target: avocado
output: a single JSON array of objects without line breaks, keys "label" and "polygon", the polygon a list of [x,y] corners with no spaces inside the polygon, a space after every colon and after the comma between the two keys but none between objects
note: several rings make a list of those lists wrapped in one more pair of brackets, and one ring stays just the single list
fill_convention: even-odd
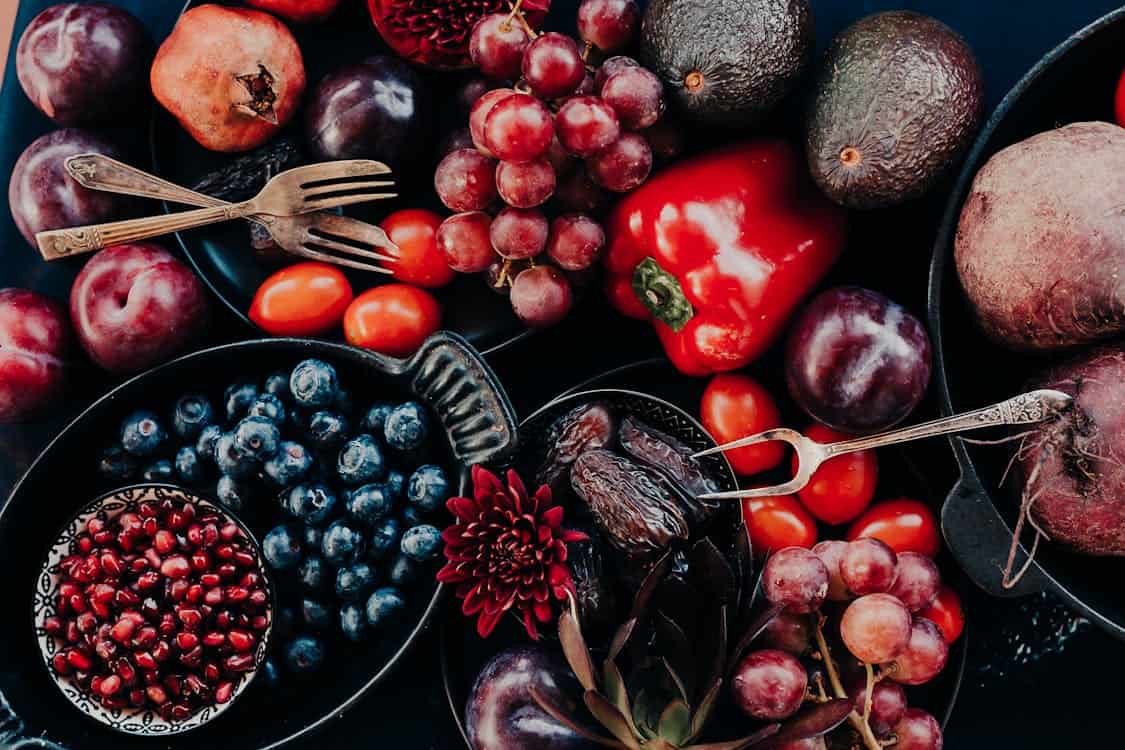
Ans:
[{"label": "avocado", "polygon": [[814,83],[805,134],[806,155],[814,179],[826,195],[839,204],[856,209],[873,209],[897,204],[923,195],[966,150],[979,126],[983,111],[983,75],[971,49],[957,33],[938,20],[911,11],[892,11],[867,16],[840,33],[827,52]]},{"label": "avocado", "polygon": [[769,113],[792,89],[810,59],[814,35],[812,13],[806,0],[651,0],[642,20],[641,60],[664,81],[673,101],[689,119],[704,125],[724,127],[752,125]]}]

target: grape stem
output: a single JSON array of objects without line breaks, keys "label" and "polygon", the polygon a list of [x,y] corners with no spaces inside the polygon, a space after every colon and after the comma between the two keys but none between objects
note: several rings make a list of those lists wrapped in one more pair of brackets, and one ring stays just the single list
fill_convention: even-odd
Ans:
[{"label": "grape stem", "polygon": [[[815,635],[818,649],[826,668],[832,688],[838,698],[847,698],[848,696],[840,678],[836,664],[832,656],[823,632],[823,625],[826,619],[821,615],[817,616],[815,626]],[[848,716],[848,721],[859,734],[868,750],[883,750],[884,746],[875,736],[866,718],[853,709]],[[869,672],[868,702],[870,702],[870,670]],[[869,671],[871,665],[866,665]]]},{"label": "grape stem", "polygon": [[504,25],[510,24],[512,20],[518,20],[523,27],[525,31],[531,39],[537,38],[538,34],[529,24],[521,10],[523,0],[515,0],[512,6],[512,9]]}]

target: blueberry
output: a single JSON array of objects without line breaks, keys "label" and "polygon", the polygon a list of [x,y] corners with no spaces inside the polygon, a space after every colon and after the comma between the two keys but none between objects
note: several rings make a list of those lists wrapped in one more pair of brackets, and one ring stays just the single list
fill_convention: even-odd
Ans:
[{"label": "blueberry", "polygon": [[258,396],[257,386],[251,381],[240,381],[227,387],[224,393],[224,408],[227,422],[235,422],[242,418],[251,404]]},{"label": "blueberry", "polygon": [[353,642],[359,642],[363,640],[367,624],[366,617],[363,607],[353,602],[349,602],[340,609],[339,617],[341,630],[344,636]]},{"label": "blueberry", "polygon": [[295,633],[298,618],[295,610],[291,607],[284,607],[279,610],[274,620],[273,627],[273,634],[282,638],[287,638]]},{"label": "blueberry", "polygon": [[419,571],[419,564],[404,555],[400,554],[395,557],[389,569],[388,578],[389,582],[393,585],[402,588],[410,586],[417,580]]},{"label": "blueberry", "polygon": [[204,395],[196,394],[182,396],[176,403],[173,412],[173,429],[179,437],[185,440],[195,439],[203,428],[214,422],[214,412],[211,403]]},{"label": "blueberry", "polygon": [[242,510],[248,498],[249,489],[245,483],[228,475],[222,475],[218,481],[216,488],[216,498],[223,506],[236,513]]},{"label": "blueberry", "polygon": [[202,459],[214,461],[216,450],[216,445],[223,432],[220,426],[212,424],[202,428],[195,445],[198,456]]},{"label": "blueberry", "polygon": [[317,671],[323,663],[325,656],[324,644],[318,639],[306,636],[302,636],[289,643],[285,651],[285,659],[288,670],[296,674],[308,674]]},{"label": "blueberry", "polygon": [[341,388],[337,392],[334,402],[334,408],[341,413],[351,413],[353,409],[353,404],[351,394],[347,391]]},{"label": "blueberry", "polygon": [[246,478],[255,472],[258,466],[255,460],[240,453],[235,449],[233,433],[223,433],[216,442],[215,447],[214,459],[217,467],[222,474],[236,478]]},{"label": "blueberry", "polygon": [[291,393],[295,401],[302,406],[314,408],[323,408],[334,404],[337,396],[338,384],[336,371],[329,363],[315,359],[309,359],[298,364],[291,373],[289,384]]},{"label": "blueberry", "polygon": [[281,679],[279,670],[274,660],[270,658],[264,661],[261,668],[261,678],[268,687],[272,688],[276,688],[280,685]]},{"label": "blueberry", "polygon": [[332,412],[318,411],[310,417],[306,430],[309,440],[317,447],[321,449],[331,449],[346,441],[349,428],[348,420],[341,415]]},{"label": "blueberry", "polygon": [[322,484],[302,485],[292,487],[287,494],[286,507],[290,514],[308,524],[315,525],[321,524],[328,518],[336,504],[336,496],[331,489]]},{"label": "blueberry", "polygon": [[156,454],[164,445],[168,438],[167,433],[161,425],[155,413],[145,410],[134,413],[125,419],[121,428],[121,445],[126,452],[135,456],[146,457]]},{"label": "blueberry", "polygon": [[335,591],[338,598],[349,601],[357,600],[374,587],[376,578],[374,569],[366,563],[357,563],[351,566],[342,568],[337,571],[335,582]]},{"label": "blueberry", "polygon": [[425,524],[426,520],[425,515],[417,506],[412,505],[408,505],[401,511],[401,518],[405,527],[409,528]]},{"label": "blueberry", "polygon": [[353,438],[344,445],[339,454],[336,467],[339,478],[347,484],[359,485],[379,479],[385,471],[385,465],[383,453],[377,441],[371,435],[363,434]]},{"label": "blueberry", "polygon": [[388,472],[384,485],[391,500],[396,503],[403,499],[405,493],[406,479],[405,475],[395,469]]},{"label": "blueberry", "polygon": [[249,407],[247,412],[248,416],[262,417],[272,422],[280,428],[284,426],[288,414],[284,404],[278,397],[271,394],[266,393],[259,395]]},{"label": "blueberry", "polygon": [[190,484],[195,484],[201,482],[205,476],[204,468],[194,447],[186,445],[179,449],[175,457],[175,469],[181,479]]},{"label": "blueberry", "polygon": [[440,552],[442,544],[441,533],[435,526],[424,524],[409,529],[403,534],[400,544],[400,549],[403,554],[418,562],[423,562],[436,558]]},{"label": "blueberry", "polygon": [[302,600],[301,609],[301,614],[303,622],[310,628],[317,631],[325,629],[330,626],[332,619],[330,611],[321,603],[313,599],[307,597]]},{"label": "blueberry", "polygon": [[407,402],[393,409],[387,417],[384,429],[384,436],[388,445],[399,450],[413,450],[419,448],[426,440],[428,432],[428,416],[422,406],[416,402]]},{"label": "blueberry", "polygon": [[243,456],[258,460],[265,460],[277,453],[280,441],[280,432],[276,424],[264,417],[258,416],[248,416],[240,421],[236,426],[233,432],[234,440],[233,444],[235,451]]},{"label": "blueberry", "polygon": [[364,547],[364,540],[362,534],[341,520],[337,520],[328,526],[323,535],[321,545],[322,554],[326,562],[338,567],[350,564],[355,561],[362,555]]},{"label": "blueberry", "polygon": [[319,556],[310,555],[301,562],[297,570],[298,578],[303,586],[308,590],[315,592],[321,590],[326,583],[329,573],[323,560]]},{"label": "blueberry", "polygon": [[303,533],[303,541],[305,548],[313,550],[320,549],[322,541],[323,533],[322,529],[311,525],[305,525]]},{"label": "blueberry", "polygon": [[441,507],[448,498],[450,494],[449,482],[442,468],[431,463],[420,467],[411,475],[406,490],[407,500],[424,512],[432,512]]},{"label": "blueberry", "polygon": [[276,372],[269,375],[264,382],[263,392],[276,397],[284,402],[291,397],[291,393],[289,389],[289,376],[283,372]]},{"label": "blueberry", "polygon": [[362,421],[362,428],[371,433],[377,435],[383,435],[387,418],[394,408],[393,404],[382,402],[372,405],[364,415]]},{"label": "blueberry", "polygon": [[106,449],[99,460],[98,469],[100,475],[108,480],[121,481],[130,479],[137,470],[136,461],[119,445],[113,445]]},{"label": "blueberry", "polygon": [[165,459],[161,459],[154,462],[145,468],[142,473],[142,478],[148,482],[170,482],[175,479],[176,471],[172,461]]},{"label": "blueberry", "polygon": [[262,554],[268,564],[276,570],[281,571],[292,569],[300,562],[302,551],[300,540],[290,527],[286,525],[279,525],[270,530],[262,540]]},{"label": "blueberry", "polygon": [[401,530],[400,522],[393,518],[385,518],[374,526],[370,544],[370,556],[374,559],[384,559],[390,556],[398,547]]},{"label": "blueberry", "polygon": [[358,488],[350,493],[347,498],[345,507],[350,517],[359,522],[368,525],[372,525],[385,516],[392,510],[393,504],[383,485],[375,484],[369,484]]},{"label": "blueberry", "polygon": [[266,461],[263,466],[263,473],[275,484],[282,487],[286,487],[305,478],[313,465],[313,458],[304,446],[292,441],[281,441],[277,453]]},{"label": "blueberry", "polygon": [[368,624],[374,628],[382,628],[391,625],[401,617],[405,610],[405,602],[398,590],[393,587],[382,587],[371,594],[366,603],[366,613]]}]

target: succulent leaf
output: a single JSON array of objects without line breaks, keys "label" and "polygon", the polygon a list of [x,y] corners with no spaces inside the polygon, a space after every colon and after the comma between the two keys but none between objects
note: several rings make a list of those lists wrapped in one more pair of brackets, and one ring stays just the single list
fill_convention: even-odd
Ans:
[{"label": "succulent leaf", "polygon": [[744,750],[771,738],[779,732],[780,724],[771,724],[753,734],[741,739],[722,742],[709,743],[690,745],[681,750]]},{"label": "succulent leaf", "polygon": [[602,736],[584,727],[571,717],[566,710],[554,703],[533,685],[529,689],[531,695],[541,709],[557,721],[586,739],[603,746],[622,750],[626,750],[626,745],[616,740]]},{"label": "succulent leaf", "polygon": [[740,658],[753,641],[760,637],[769,625],[784,609],[783,605],[774,604],[763,611],[745,628],[741,637],[728,658],[726,670],[728,674],[736,667]]},{"label": "succulent leaf", "polygon": [[709,537],[705,537],[692,546],[690,553],[689,573],[692,583],[705,592],[709,600],[724,603],[733,603],[737,597],[735,575],[731,565]]},{"label": "succulent leaf", "polygon": [[668,658],[661,658],[658,663],[662,664],[675,687],[681,699],[685,701],[689,700],[689,695],[684,684],[667,659]]},{"label": "succulent leaf", "polygon": [[569,607],[561,615],[558,622],[558,630],[560,641],[565,657],[575,676],[586,691],[593,690],[597,686],[592,658],[578,622],[574,600],[571,598]]},{"label": "succulent leaf", "polygon": [[724,681],[720,678],[715,680],[704,694],[700,701],[692,718],[691,734],[689,739],[693,739],[701,733],[706,724],[715,706]]},{"label": "succulent leaf", "polygon": [[777,744],[794,742],[823,735],[835,729],[846,720],[852,709],[851,700],[842,698],[813,705],[787,721],[781,726],[776,739]]},{"label": "succulent leaf", "polygon": [[644,613],[654,593],[672,565],[673,557],[673,552],[666,552],[653,566],[636,592],[629,618],[639,620]]},{"label": "succulent leaf", "polygon": [[632,750],[640,748],[639,740],[631,728],[630,721],[625,718],[619,710],[602,695],[594,690],[587,690],[583,696],[584,701],[591,714],[624,745]]},{"label": "succulent leaf", "polygon": [[717,632],[712,647],[711,659],[709,671],[702,676],[699,685],[704,686],[710,685],[724,674],[727,656],[728,631],[727,616],[728,612],[727,605],[722,605],[717,619],[716,628]]},{"label": "succulent leaf", "polygon": [[611,661],[615,661],[631,636],[635,628],[638,621],[636,617],[631,617],[622,624],[616,632],[612,641],[608,652],[607,659]]},{"label": "succulent leaf", "polygon": [[603,669],[603,678],[604,692],[609,701],[614,704],[627,721],[631,730],[634,735],[639,734],[632,712],[625,682],[616,664],[607,659]]},{"label": "succulent leaf", "polygon": [[652,619],[656,637],[656,652],[663,655],[665,660],[670,666],[670,671],[674,673],[686,699],[691,698],[695,680],[696,652],[687,636],[677,623],[662,612],[657,612]]},{"label": "succulent leaf", "polygon": [[658,736],[674,746],[678,747],[688,740],[691,734],[691,713],[688,704],[681,700],[675,700],[666,707],[662,713],[658,725]]}]

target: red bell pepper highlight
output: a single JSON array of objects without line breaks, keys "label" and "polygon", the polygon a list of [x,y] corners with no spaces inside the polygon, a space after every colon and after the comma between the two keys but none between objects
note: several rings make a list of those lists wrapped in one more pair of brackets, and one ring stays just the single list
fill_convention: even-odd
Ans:
[{"label": "red bell pepper highlight", "polygon": [[607,294],[612,305],[626,316],[651,320],[668,355],[679,371],[692,376],[743,368],[771,345],[800,301],[816,286],[843,251],[847,214],[817,191],[797,150],[783,141],[761,139],[718,150],[669,167],[619,203],[608,223]]}]

